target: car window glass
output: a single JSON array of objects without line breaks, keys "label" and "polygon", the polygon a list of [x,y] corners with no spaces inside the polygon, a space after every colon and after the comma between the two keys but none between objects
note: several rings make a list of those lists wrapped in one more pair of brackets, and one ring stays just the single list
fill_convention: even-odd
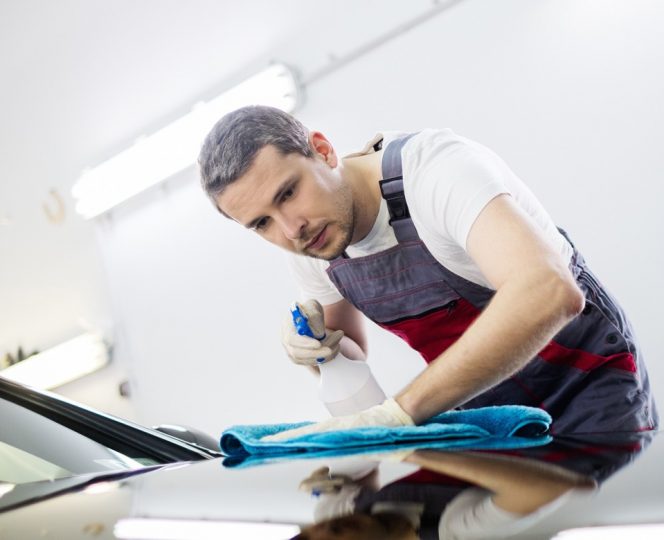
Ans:
[{"label": "car window glass", "polygon": [[2,445],[0,449],[0,481],[19,483],[9,479],[12,463],[17,466],[16,479],[24,478],[28,481],[47,480],[80,474],[124,470],[143,467],[140,462],[108,448],[78,433],[36,413],[12,402],[0,399],[0,441]]},{"label": "car window glass", "polygon": [[19,484],[44,480],[53,480],[73,475],[71,472],[56,465],[27,452],[4,443],[0,441],[0,482]]}]

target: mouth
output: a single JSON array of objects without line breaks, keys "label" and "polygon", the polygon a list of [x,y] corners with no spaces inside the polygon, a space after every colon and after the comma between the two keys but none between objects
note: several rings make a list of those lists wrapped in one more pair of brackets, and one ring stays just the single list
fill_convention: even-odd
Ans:
[{"label": "mouth", "polygon": [[326,224],[317,235],[309,242],[305,246],[304,250],[316,249],[320,249],[325,243],[327,234],[326,236],[327,225]]}]

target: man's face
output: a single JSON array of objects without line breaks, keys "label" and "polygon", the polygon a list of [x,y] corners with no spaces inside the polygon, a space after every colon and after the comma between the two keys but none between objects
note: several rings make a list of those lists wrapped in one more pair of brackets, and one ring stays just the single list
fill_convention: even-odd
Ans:
[{"label": "man's face", "polygon": [[336,167],[337,162],[333,150],[325,148],[311,159],[296,153],[283,155],[273,146],[269,145],[260,150],[246,173],[227,187],[217,199],[217,203],[224,212],[240,224],[255,231],[265,239],[285,249],[297,253],[328,260],[338,257],[350,243],[354,227],[354,213],[351,189]]}]

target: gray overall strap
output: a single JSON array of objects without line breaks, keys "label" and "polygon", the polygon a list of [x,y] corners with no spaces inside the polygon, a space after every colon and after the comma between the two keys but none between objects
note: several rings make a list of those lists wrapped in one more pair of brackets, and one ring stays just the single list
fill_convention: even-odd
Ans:
[{"label": "gray overall strap", "polygon": [[382,160],[382,173],[383,179],[379,182],[382,196],[387,202],[390,219],[389,223],[392,227],[396,237],[399,242],[418,240],[419,238],[411,219],[404,193],[401,151],[403,147],[415,134],[413,133],[390,142],[385,149]]}]

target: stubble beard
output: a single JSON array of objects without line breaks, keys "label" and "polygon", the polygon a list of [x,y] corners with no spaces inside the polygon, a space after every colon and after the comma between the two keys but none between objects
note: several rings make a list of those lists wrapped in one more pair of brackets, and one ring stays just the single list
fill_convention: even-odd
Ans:
[{"label": "stubble beard", "polygon": [[355,209],[352,198],[349,192],[345,192],[341,206],[348,209],[345,215],[339,215],[327,226],[336,224],[338,230],[336,239],[333,244],[327,247],[324,252],[319,252],[304,250],[304,254],[311,257],[329,261],[331,261],[341,256],[351,243],[355,227],[356,220]]},{"label": "stubble beard", "polygon": [[355,229],[356,220],[356,210],[353,195],[350,186],[346,184],[338,191],[339,213],[326,225],[331,228],[335,225],[337,229],[336,239],[330,239],[335,241],[323,251],[315,251],[303,250],[304,254],[310,257],[330,261],[340,257],[351,243]]},{"label": "stubble beard", "polygon": [[351,242],[354,229],[354,216],[351,215],[349,221],[345,222],[337,222],[338,230],[337,238],[334,244],[327,247],[324,252],[311,251],[306,249],[302,252],[307,256],[314,258],[331,261],[342,255]]}]

